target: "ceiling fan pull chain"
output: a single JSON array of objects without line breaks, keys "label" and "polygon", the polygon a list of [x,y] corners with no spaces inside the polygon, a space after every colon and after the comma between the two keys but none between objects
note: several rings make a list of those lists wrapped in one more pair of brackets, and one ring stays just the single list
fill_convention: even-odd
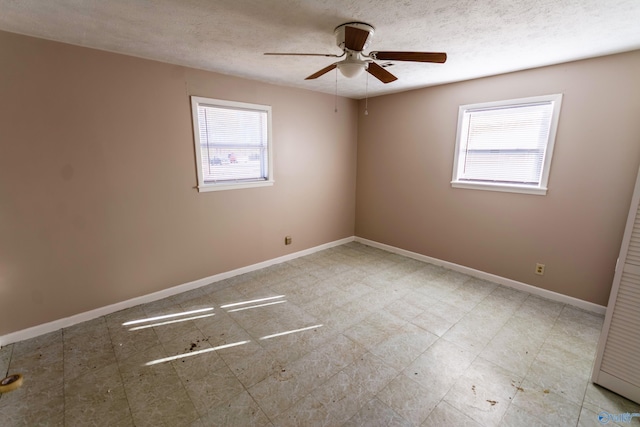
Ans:
[{"label": "ceiling fan pull chain", "polygon": [[366,76],[365,96],[365,108],[364,115],[367,116],[368,116],[368,74],[369,76],[368,72]]},{"label": "ceiling fan pull chain", "polygon": [[336,66],[335,79],[335,105],[334,112],[337,113],[338,111],[337,105],[338,103],[338,70]]}]

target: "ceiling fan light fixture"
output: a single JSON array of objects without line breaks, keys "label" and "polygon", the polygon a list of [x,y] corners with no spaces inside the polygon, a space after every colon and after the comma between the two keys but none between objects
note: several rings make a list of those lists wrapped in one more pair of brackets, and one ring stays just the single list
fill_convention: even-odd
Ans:
[{"label": "ceiling fan light fixture", "polygon": [[363,73],[367,67],[367,62],[351,62],[343,61],[338,64],[338,68],[343,75],[348,78],[353,78],[363,74]]}]

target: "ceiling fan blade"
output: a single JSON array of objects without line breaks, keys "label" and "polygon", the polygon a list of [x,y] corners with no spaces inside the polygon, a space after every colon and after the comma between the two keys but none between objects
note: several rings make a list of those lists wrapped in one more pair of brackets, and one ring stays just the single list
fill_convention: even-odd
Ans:
[{"label": "ceiling fan blade", "polygon": [[347,25],[345,28],[345,48],[355,51],[362,51],[369,35],[369,32],[365,30],[359,28],[353,27]]},{"label": "ceiling fan blade", "polygon": [[326,67],[307,77],[305,80],[315,79],[319,77],[336,68],[337,66],[337,62]]},{"label": "ceiling fan blade", "polygon": [[305,53],[264,53],[264,55],[268,55],[273,56],[277,55],[280,56],[313,56],[330,57],[334,57],[338,58],[344,56],[344,52],[342,55],[331,54],[327,54]]},{"label": "ceiling fan blade", "polygon": [[368,65],[367,71],[382,82],[386,84],[397,80],[397,77],[392,74],[381,66],[374,62],[370,62]]},{"label": "ceiling fan blade", "polygon": [[443,63],[447,60],[447,54],[443,52],[411,52],[389,51],[373,51],[368,55],[372,58],[378,60],[407,61],[420,62]]}]

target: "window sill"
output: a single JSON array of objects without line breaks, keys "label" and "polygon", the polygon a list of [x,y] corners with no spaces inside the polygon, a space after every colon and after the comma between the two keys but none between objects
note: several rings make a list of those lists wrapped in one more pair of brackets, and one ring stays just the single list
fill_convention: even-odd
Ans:
[{"label": "window sill", "polygon": [[209,184],[200,184],[197,188],[199,192],[223,191],[226,190],[236,190],[250,188],[262,187],[273,186],[274,182],[273,180],[269,180],[265,181],[257,181],[251,182],[231,183]]},{"label": "window sill", "polygon": [[469,182],[453,181],[451,183],[452,187],[458,188],[489,191],[506,192],[539,195],[546,195],[547,191],[547,188],[541,187],[535,187],[513,184],[493,184]]}]

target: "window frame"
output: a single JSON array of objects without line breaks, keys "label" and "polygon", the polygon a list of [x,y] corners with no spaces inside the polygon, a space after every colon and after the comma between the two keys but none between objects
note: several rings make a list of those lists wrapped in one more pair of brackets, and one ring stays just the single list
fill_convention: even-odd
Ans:
[{"label": "window frame", "polygon": [[[198,96],[190,96],[191,103],[194,147],[196,158],[197,179],[198,183],[197,188],[199,192],[206,192],[272,186],[274,182],[273,158],[272,107],[267,105],[225,100]],[[206,182],[204,179],[204,173],[202,169],[202,157],[200,139],[200,123],[198,115],[198,107],[202,105],[223,108],[248,110],[266,112],[267,116],[267,156],[266,163],[267,171],[266,178],[262,179],[240,180],[234,181],[228,180],[217,182]]]},{"label": "window frame", "polygon": [[[546,195],[548,190],[548,181],[554,148],[563,94],[546,95],[463,105],[459,106],[457,129],[451,186],[456,188],[508,192],[539,195]],[[465,180],[460,179],[461,155],[467,145],[467,130],[465,124],[468,124],[468,117],[475,111],[479,111],[509,107],[515,108],[528,105],[542,104],[551,103],[553,107],[547,142],[543,158],[541,175],[538,185],[512,183],[508,182],[497,182]]]}]

